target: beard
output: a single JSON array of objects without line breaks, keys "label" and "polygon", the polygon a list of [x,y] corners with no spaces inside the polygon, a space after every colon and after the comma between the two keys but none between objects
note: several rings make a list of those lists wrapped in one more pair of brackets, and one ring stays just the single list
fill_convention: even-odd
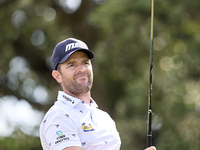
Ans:
[{"label": "beard", "polygon": [[[63,83],[65,89],[70,93],[74,95],[78,95],[77,96],[83,93],[86,93],[90,91],[92,87],[93,80],[91,75],[87,72],[83,72],[85,73],[78,73],[74,75],[73,80],[68,80],[64,82]],[[77,82],[76,77],[80,75],[87,75],[88,79],[88,81],[87,82],[81,83]]]}]

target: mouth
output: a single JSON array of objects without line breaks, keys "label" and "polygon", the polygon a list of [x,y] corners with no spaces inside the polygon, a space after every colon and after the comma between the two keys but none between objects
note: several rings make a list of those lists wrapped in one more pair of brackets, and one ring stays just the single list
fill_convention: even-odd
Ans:
[{"label": "mouth", "polygon": [[88,76],[77,76],[76,79],[81,79],[79,80],[86,79],[88,78]]},{"label": "mouth", "polygon": [[84,80],[89,78],[89,74],[87,73],[78,73],[73,77],[76,79]]}]

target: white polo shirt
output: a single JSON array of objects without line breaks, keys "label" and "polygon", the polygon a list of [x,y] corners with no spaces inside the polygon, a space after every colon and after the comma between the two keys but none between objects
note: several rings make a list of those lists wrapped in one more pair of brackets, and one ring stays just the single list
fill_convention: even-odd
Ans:
[{"label": "white polo shirt", "polygon": [[82,148],[82,150],[119,150],[120,148],[121,142],[118,131],[117,131],[115,123],[107,113],[97,108],[97,105],[94,100],[91,99],[91,105],[85,102],[71,96],[67,94],[62,91],[59,91],[58,97],[55,103],[46,114],[41,124],[40,129],[40,137],[42,146],[44,150],[61,150],[68,147],[73,146],[78,146]]}]

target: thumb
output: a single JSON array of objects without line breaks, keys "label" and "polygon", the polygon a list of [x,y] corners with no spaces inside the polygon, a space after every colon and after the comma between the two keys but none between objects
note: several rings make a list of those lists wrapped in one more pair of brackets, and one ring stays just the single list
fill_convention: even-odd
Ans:
[{"label": "thumb", "polygon": [[152,146],[150,147],[149,147],[146,149],[144,150],[156,150],[156,147]]}]

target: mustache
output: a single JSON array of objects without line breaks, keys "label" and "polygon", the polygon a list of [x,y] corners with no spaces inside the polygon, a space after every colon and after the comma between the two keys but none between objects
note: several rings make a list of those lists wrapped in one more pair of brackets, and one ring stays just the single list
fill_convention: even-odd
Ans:
[{"label": "mustache", "polygon": [[90,74],[87,72],[79,72],[74,75],[74,79],[75,79],[79,76],[83,76],[87,75],[85,76],[90,77]]}]

